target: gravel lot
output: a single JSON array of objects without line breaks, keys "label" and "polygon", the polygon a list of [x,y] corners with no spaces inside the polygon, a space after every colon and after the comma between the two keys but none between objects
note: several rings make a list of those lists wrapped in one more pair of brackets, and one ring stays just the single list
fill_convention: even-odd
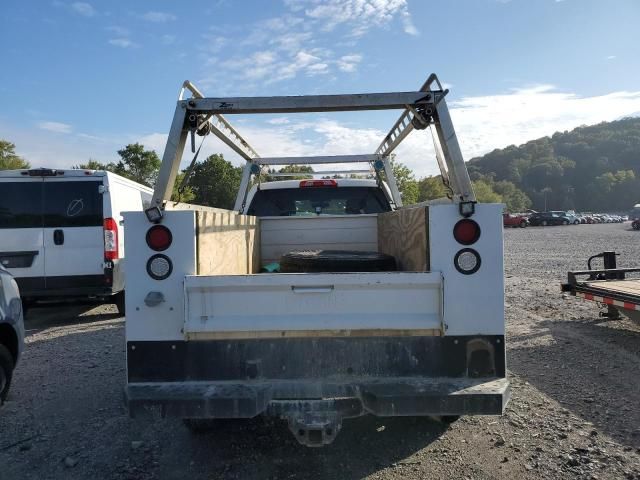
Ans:
[{"label": "gravel lot", "polygon": [[222,425],[217,432],[193,436],[177,420],[129,419],[121,401],[124,378],[124,322],[111,307],[70,306],[32,310],[28,323],[27,350],[16,372],[14,386],[7,403],[0,411],[0,480],[21,479],[261,479],[330,478],[334,479],[511,478],[537,478],[640,479],[640,326],[627,320],[608,321],[598,317],[598,305],[559,294],[559,285],[569,269],[584,269],[587,256],[612,248],[621,253],[619,266],[636,266],[640,257],[640,232],[632,232],[628,224],[606,224],[505,230],[508,361],[514,394],[505,417],[465,417],[448,428],[427,419],[364,417],[346,422],[334,445],[317,450],[299,446],[282,422],[260,420]]}]

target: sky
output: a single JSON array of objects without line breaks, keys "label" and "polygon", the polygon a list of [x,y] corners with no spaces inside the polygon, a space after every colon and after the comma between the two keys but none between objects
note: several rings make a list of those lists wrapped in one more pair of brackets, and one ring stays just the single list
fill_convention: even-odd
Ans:
[{"label": "sky", "polygon": [[[465,159],[579,126],[640,114],[640,1],[636,0],[394,0],[222,0],[195,1],[143,0],[133,1],[3,0],[0,18],[0,138],[16,143],[16,151],[36,167],[66,168],[94,159],[105,163],[118,160],[117,150],[137,141],[162,155],[180,87],[185,78],[193,81],[206,96],[253,96],[415,91],[433,71],[450,90],[446,98]],[[229,120],[262,156],[289,156],[373,153],[401,112],[396,111],[316,114],[229,116]],[[413,169],[417,177],[438,173],[429,133],[413,132],[397,150],[397,159]],[[205,141],[201,155],[221,152],[236,165],[244,161],[211,135]],[[183,166],[191,161],[191,151],[184,151]]]}]

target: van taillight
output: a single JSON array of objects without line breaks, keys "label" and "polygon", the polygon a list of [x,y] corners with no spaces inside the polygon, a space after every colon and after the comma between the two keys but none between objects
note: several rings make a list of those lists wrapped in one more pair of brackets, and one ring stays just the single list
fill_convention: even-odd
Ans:
[{"label": "van taillight", "polygon": [[106,218],[104,221],[104,256],[106,260],[114,260],[119,258],[118,239],[118,231],[117,222],[112,218]]}]

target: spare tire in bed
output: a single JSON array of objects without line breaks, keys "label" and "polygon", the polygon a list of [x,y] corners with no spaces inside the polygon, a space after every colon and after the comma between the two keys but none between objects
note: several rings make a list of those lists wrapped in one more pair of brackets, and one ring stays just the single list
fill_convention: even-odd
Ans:
[{"label": "spare tire in bed", "polygon": [[377,252],[367,251],[335,250],[307,250],[305,251],[294,251],[284,254],[280,260],[280,271],[284,273],[339,272],[362,272],[397,271],[395,257]]}]

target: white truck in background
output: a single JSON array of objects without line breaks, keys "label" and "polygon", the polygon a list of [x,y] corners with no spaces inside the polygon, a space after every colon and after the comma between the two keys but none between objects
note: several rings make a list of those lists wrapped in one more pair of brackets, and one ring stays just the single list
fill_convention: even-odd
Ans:
[{"label": "white truck in background", "polygon": [[[248,418],[267,414],[285,419],[300,444],[318,447],[332,442],[345,419],[370,414],[381,416],[437,416],[450,421],[461,415],[502,415],[511,393],[506,375],[501,204],[477,204],[444,98],[448,92],[432,74],[420,90],[414,92],[280,97],[206,98],[187,80],[180,93],[151,207],[142,212],[125,212],[128,287],[126,334],[127,376],[126,399],[131,415],[157,407],[162,414],[190,419]],[[223,115],[246,114],[402,109],[400,117],[374,154],[306,157],[260,157]],[[216,135],[246,160],[234,211],[169,202],[184,148],[189,138],[194,152],[196,135]],[[432,130],[437,160],[450,197],[433,203],[403,207],[388,156],[414,128]],[[355,171],[320,171],[301,179],[263,183],[262,170],[277,165],[319,165],[365,163],[367,179],[330,178],[364,173]]]}]

